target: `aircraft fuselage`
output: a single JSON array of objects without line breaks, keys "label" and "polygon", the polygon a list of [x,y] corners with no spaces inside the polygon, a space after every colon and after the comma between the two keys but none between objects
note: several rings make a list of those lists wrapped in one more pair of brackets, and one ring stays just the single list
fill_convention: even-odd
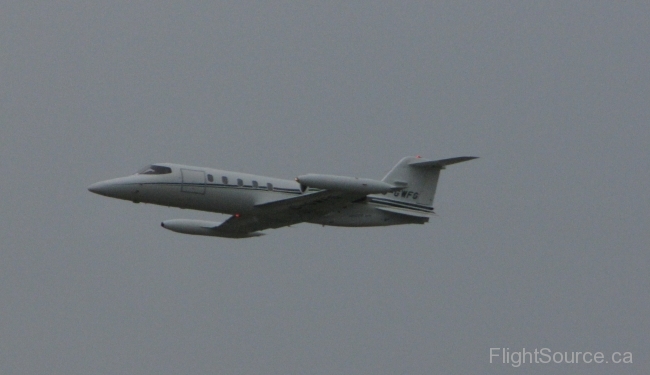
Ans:
[{"label": "aircraft fuselage", "polygon": [[[133,175],[99,182],[90,186],[89,191],[102,195],[138,203],[145,203],[233,215],[247,215],[255,212],[255,206],[303,195],[317,193],[320,189],[305,188],[295,181],[221,170],[167,163],[155,164],[156,168],[166,168],[165,173],[140,173]],[[405,216],[375,208],[382,203],[373,202],[373,195],[361,201],[350,203],[324,215],[306,218],[305,222],[325,225],[358,227],[369,226],[379,226],[427,222],[428,218]],[[379,194],[375,196],[379,201],[383,195]]]}]

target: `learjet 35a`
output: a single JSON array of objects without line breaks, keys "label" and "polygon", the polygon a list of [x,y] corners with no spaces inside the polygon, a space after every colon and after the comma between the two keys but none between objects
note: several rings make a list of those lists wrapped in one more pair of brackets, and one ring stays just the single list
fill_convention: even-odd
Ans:
[{"label": "learjet 35a", "polygon": [[316,174],[306,174],[291,180],[286,180],[236,172],[166,163],[149,165],[133,175],[95,183],[88,188],[91,192],[109,197],[139,202],[233,215],[223,222],[185,219],[175,219],[163,221],[161,227],[180,233],[231,238],[244,238],[264,235],[261,230],[283,227],[303,222],[332,226],[353,227],[363,227],[408,224],[425,224],[433,213],[433,201],[441,169],[448,165],[475,159],[475,157],[460,157],[431,161],[417,157],[404,157],[381,181],[363,178]]}]

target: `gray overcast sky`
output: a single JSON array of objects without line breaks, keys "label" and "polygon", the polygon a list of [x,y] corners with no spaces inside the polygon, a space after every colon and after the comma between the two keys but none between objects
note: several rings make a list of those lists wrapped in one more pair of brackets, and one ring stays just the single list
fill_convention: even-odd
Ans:
[{"label": "gray overcast sky", "polygon": [[[4,1],[0,9],[0,206],[0,374],[516,374],[649,374],[650,158],[650,26],[648,1],[443,2],[51,1]],[[129,203],[92,195],[85,188],[96,181],[125,175],[150,162],[173,162],[289,178],[308,172],[381,178],[401,157],[418,154],[431,159],[476,154],[480,159],[450,167],[442,173],[435,204],[439,216],[426,225],[360,229],[325,228],[306,224],[275,230],[260,238],[236,240],[179,235],[159,228],[160,220],[175,218],[223,219],[220,215]],[[549,347],[552,351],[633,352],[633,365],[525,365],[519,368],[488,361],[491,346],[517,350]]]}]

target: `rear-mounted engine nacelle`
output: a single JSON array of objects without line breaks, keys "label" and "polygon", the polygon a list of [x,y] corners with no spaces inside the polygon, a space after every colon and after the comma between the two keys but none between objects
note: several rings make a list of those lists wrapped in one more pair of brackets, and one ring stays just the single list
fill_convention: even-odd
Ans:
[{"label": "rear-mounted engine nacelle", "polygon": [[320,189],[339,191],[363,194],[381,194],[401,190],[405,187],[399,187],[380,181],[370,179],[353,177],[316,174],[307,174],[297,177],[295,180],[301,184],[301,189],[304,193],[303,187],[310,187]]}]

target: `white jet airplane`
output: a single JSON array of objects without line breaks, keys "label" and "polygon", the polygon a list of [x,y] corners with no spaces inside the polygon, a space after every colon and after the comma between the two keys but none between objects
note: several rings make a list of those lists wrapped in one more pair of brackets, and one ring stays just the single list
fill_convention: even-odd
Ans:
[{"label": "white jet airplane", "polygon": [[92,192],[117,199],[233,215],[223,222],[183,219],[166,220],[161,223],[162,227],[179,233],[232,238],[243,238],[263,235],[262,230],[287,226],[303,222],[325,225],[349,227],[363,227],[426,223],[433,212],[432,206],[440,172],[445,166],[474,159],[476,157],[459,157],[433,161],[418,157],[404,157],[381,181],[362,178],[315,174],[308,174],[297,177],[294,181],[213,169],[166,163],[154,164],[143,168],[134,175],[95,183],[87,189]]}]

